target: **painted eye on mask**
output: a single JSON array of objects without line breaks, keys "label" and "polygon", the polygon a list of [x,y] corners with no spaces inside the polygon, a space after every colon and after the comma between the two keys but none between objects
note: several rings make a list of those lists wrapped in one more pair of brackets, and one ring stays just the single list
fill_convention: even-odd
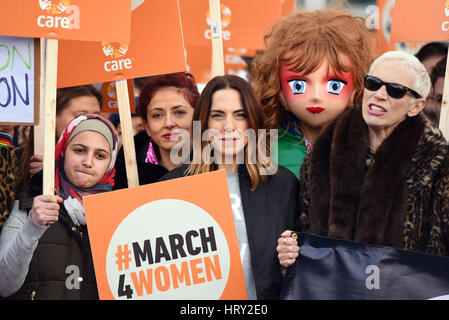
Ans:
[{"label": "painted eye on mask", "polygon": [[296,80],[292,80],[288,81],[288,83],[292,90],[293,94],[302,94],[305,92],[306,88],[306,81],[304,80],[300,80],[294,79]]},{"label": "painted eye on mask", "polygon": [[328,81],[327,86],[328,93],[336,95],[339,95],[343,88],[347,83],[346,81],[335,79],[333,79]]}]

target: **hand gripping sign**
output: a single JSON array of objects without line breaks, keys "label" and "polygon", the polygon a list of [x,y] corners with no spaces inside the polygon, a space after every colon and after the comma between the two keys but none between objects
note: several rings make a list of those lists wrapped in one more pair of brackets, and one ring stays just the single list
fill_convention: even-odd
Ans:
[{"label": "hand gripping sign", "polygon": [[246,292],[232,210],[224,170],[209,173],[85,197],[84,202],[99,294],[101,299],[202,299],[206,300],[225,299],[247,299]]}]

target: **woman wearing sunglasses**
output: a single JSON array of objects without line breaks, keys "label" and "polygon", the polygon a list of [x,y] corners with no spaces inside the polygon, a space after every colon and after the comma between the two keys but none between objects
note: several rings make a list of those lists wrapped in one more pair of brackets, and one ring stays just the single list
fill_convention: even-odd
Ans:
[{"label": "woman wearing sunglasses", "polygon": [[[323,132],[301,170],[301,208],[297,229],[325,236],[373,244],[377,244],[441,255],[449,255],[449,167],[448,144],[440,131],[432,125],[421,113],[430,89],[430,80],[425,68],[416,58],[407,53],[397,51],[386,53],[375,60],[364,80],[364,93],[361,107],[349,108]],[[294,262],[298,254],[297,242],[290,238],[286,243],[282,240],[290,234],[286,231],[278,241],[278,256],[282,265],[287,266]]]}]

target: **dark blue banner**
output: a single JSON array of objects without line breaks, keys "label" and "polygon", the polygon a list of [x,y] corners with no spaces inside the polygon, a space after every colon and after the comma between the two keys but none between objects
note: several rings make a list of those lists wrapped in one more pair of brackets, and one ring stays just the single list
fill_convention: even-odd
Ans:
[{"label": "dark blue banner", "polygon": [[449,299],[449,258],[377,245],[370,245],[349,241],[328,238],[305,233],[298,233],[298,240],[300,247],[300,254],[294,265],[288,268],[284,280],[281,292],[281,299],[295,300],[328,299]]}]

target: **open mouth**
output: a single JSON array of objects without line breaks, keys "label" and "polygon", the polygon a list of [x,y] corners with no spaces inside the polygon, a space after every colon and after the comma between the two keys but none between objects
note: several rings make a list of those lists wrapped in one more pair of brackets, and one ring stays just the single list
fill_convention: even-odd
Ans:
[{"label": "open mouth", "polygon": [[370,104],[369,103],[368,108],[369,113],[377,115],[386,113],[387,111],[386,109],[378,105],[374,104]]},{"label": "open mouth", "polygon": [[318,114],[325,110],[324,108],[320,107],[309,107],[305,109],[307,110],[313,114]]}]

